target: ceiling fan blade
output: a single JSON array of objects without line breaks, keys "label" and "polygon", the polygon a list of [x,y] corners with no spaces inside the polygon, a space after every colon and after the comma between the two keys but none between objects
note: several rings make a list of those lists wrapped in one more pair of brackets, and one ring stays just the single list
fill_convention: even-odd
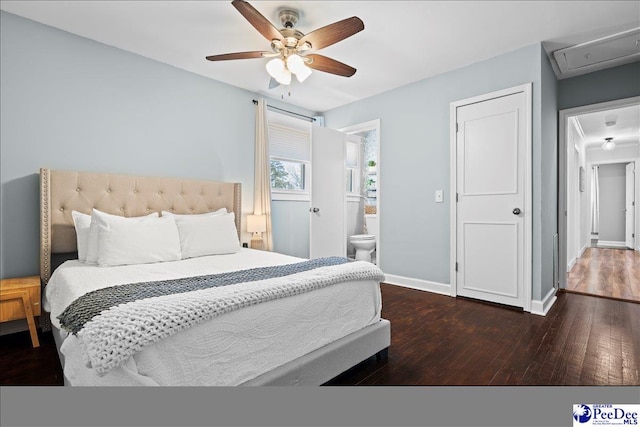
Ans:
[{"label": "ceiling fan blade", "polygon": [[306,64],[311,68],[320,71],[338,75],[346,77],[350,77],[356,73],[356,69],[350,66],[333,59],[321,55],[315,54],[310,54],[305,56],[305,58],[311,58],[313,62]]},{"label": "ceiling fan blade", "polygon": [[275,78],[271,77],[270,79],[268,88],[271,89],[272,89],[280,85],[280,84]]},{"label": "ceiling fan blade", "polygon": [[210,61],[218,61],[229,60],[242,59],[263,58],[265,54],[269,54],[272,52],[258,51],[251,51],[247,52],[240,52],[224,54],[207,56],[206,59]]},{"label": "ceiling fan blade", "polygon": [[284,38],[278,29],[253,7],[248,2],[241,0],[233,0],[232,5],[248,20],[250,24],[260,32],[267,40],[271,41],[275,39],[281,40]]},{"label": "ceiling fan blade", "polygon": [[306,42],[310,42],[312,50],[318,50],[336,43],[349,37],[363,30],[364,28],[364,22],[355,16],[331,24],[316,30],[306,35],[300,39],[298,46],[302,46]]}]

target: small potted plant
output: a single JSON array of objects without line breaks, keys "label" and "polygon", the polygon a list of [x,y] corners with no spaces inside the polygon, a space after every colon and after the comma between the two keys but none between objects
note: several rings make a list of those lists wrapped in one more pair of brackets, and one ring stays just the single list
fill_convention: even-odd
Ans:
[{"label": "small potted plant", "polygon": [[368,171],[371,172],[376,172],[376,162],[372,160],[371,160],[369,161],[368,162]]},{"label": "small potted plant", "polygon": [[372,178],[368,178],[366,181],[366,183],[367,187],[371,189],[375,189],[376,187],[376,181]]}]

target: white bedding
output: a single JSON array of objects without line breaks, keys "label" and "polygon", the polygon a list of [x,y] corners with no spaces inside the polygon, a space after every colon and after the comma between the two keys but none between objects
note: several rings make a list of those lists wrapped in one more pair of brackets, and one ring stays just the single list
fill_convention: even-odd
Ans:
[{"label": "white bedding", "polygon": [[[341,283],[287,298],[266,302],[226,314],[176,334],[146,348],[132,357],[122,366],[101,377],[85,365],[79,340],[73,334],[65,338],[60,349],[65,359],[64,373],[69,384],[76,385],[238,385],[375,322],[380,320],[381,300],[379,284],[373,281],[356,281]],[[249,268],[298,262],[302,259],[264,251],[242,249],[239,253],[196,258],[173,262],[104,268],[71,261],[65,263],[55,271],[47,285],[43,301],[45,309],[50,310],[53,326],[60,327],[56,317],[69,304],[84,293],[97,289],[118,284],[211,274]]]}]

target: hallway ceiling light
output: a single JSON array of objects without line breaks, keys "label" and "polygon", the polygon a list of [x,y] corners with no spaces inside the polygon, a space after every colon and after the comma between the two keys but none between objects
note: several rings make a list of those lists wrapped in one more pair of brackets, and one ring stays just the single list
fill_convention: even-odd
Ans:
[{"label": "hallway ceiling light", "polygon": [[612,137],[608,137],[604,139],[606,141],[602,146],[603,150],[608,151],[610,151],[614,149],[616,145],[612,140],[614,139]]}]

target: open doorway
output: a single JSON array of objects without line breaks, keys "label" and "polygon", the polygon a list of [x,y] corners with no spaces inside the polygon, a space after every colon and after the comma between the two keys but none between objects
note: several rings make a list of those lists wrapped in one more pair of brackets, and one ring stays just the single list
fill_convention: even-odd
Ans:
[{"label": "open doorway", "polygon": [[640,211],[636,206],[640,196],[640,97],[637,97],[560,111],[560,131],[559,246],[559,258],[560,272],[560,288],[569,291],[625,300],[640,302],[640,244],[637,236],[640,229]]},{"label": "open doorway", "polygon": [[[347,168],[348,172],[347,187],[347,232],[345,236],[347,243],[347,253],[350,258],[367,260],[379,265],[381,260],[380,225],[380,119],[370,121],[346,127],[338,130],[349,135],[347,150]],[[351,145],[355,147],[351,156],[349,150]]]}]

